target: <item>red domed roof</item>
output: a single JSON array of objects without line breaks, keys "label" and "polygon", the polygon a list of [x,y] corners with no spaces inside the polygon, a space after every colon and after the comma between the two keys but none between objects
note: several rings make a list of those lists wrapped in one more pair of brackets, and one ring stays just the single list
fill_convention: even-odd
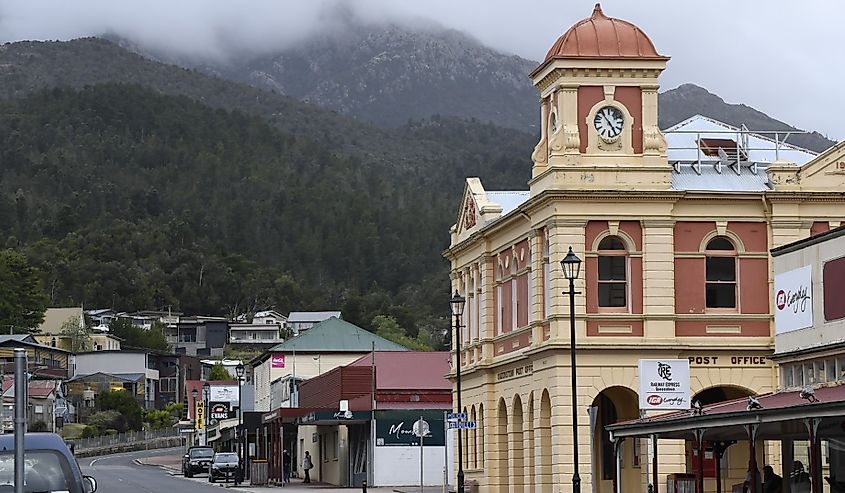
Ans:
[{"label": "red domed roof", "polygon": [[658,54],[651,40],[640,28],[627,21],[608,17],[602,12],[600,4],[596,4],[591,17],[581,20],[573,26],[555,42],[547,54],[543,64],[555,58],[626,58],[649,59],[669,59]]}]

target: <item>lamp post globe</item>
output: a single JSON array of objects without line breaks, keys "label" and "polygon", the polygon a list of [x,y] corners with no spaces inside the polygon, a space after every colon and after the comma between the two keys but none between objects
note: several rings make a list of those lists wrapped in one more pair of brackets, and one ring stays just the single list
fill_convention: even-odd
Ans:
[{"label": "lamp post globe", "polygon": [[[451,309],[454,316],[456,344],[453,344],[456,356],[457,405],[457,412],[462,412],[461,391],[461,374],[462,330],[461,319],[464,309],[466,300],[456,290],[453,296],[450,300]],[[462,430],[458,427],[458,461],[457,482],[458,484],[457,493],[465,493],[465,487],[463,465]]]},{"label": "lamp post globe", "polygon": [[574,281],[578,278],[580,273],[581,259],[574,254],[571,245],[567,254],[561,261],[561,266],[564,276],[569,282],[569,291],[563,293],[569,295],[570,335],[571,369],[572,420],[573,448],[573,463],[574,471],[572,479],[573,489],[573,493],[580,493],[580,487],[581,481],[579,473],[578,438],[577,384],[576,367],[576,340],[575,317],[575,294],[580,294],[575,292],[575,286]]}]

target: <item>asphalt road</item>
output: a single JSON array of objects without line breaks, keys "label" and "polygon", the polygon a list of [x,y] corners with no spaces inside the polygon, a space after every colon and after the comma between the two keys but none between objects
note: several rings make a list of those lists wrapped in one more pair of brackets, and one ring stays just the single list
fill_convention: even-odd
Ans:
[{"label": "asphalt road", "polygon": [[98,457],[79,459],[80,464],[83,474],[93,476],[98,484],[98,493],[157,493],[173,491],[183,493],[222,493],[220,487],[215,484],[210,484],[204,481],[193,481],[184,479],[180,476],[174,477],[161,467],[135,464],[135,459],[160,455],[174,455],[182,452],[183,448],[173,448],[134,452]]}]

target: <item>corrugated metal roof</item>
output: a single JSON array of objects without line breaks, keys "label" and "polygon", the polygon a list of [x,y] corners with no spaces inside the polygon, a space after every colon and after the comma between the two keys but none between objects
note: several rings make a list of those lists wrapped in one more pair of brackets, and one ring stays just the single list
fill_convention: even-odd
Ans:
[{"label": "corrugated metal roof", "polygon": [[44,315],[44,321],[38,327],[39,331],[46,334],[58,334],[61,330],[63,324],[75,318],[79,324],[84,320],[82,307],[73,307],[71,308],[47,308]]},{"label": "corrugated metal roof", "polygon": [[[445,376],[450,370],[450,352],[402,352],[376,351],[375,355],[376,377],[376,385],[378,390],[452,390],[452,384]],[[371,366],[373,358],[372,354],[361,357],[348,366]]]},{"label": "corrugated metal roof", "polygon": [[319,323],[301,334],[271,348],[268,352],[286,352],[290,351],[315,352],[339,352],[366,353],[371,351],[374,343],[376,350],[401,351],[408,351],[407,348],[350,323],[335,317],[332,317]]},{"label": "corrugated metal roof", "polygon": [[302,312],[291,312],[286,320],[290,323],[305,322],[320,322],[328,319],[334,317],[339,319],[341,316],[341,311],[304,311]]},{"label": "corrugated metal roof", "polygon": [[37,344],[37,342],[32,335],[28,334],[13,334],[9,335],[4,335],[0,336],[0,344],[8,341],[21,342],[28,342],[32,343]]},{"label": "corrugated metal roof", "polygon": [[515,209],[530,197],[530,191],[485,191],[486,198],[490,201],[501,206],[502,210],[501,215],[504,216]]},{"label": "corrugated metal roof", "polygon": [[693,191],[760,192],[770,190],[765,168],[758,168],[756,176],[747,168],[741,169],[739,176],[729,167],[723,166],[720,174],[716,169],[716,164],[712,163],[702,164],[700,168],[700,175],[689,165],[685,164],[680,166],[680,172],[673,170],[672,177],[672,188],[676,190]]}]

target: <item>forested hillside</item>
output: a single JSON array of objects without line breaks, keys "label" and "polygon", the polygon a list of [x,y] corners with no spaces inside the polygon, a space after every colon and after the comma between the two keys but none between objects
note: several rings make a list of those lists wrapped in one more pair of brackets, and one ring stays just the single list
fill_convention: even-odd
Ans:
[{"label": "forested hillside", "polygon": [[411,335],[421,326],[438,326],[447,312],[448,277],[440,253],[445,247],[464,175],[481,174],[493,187],[526,182],[529,169],[520,151],[532,141],[531,136],[475,123],[439,119],[404,126],[389,137],[427,151],[398,167],[386,160],[365,161],[324,141],[283,132],[252,116],[208,107],[185,97],[165,96],[135,85],[106,84],[77,90],[56,88],[0,103],[0,230],[8,247],[21,248],[41,271],[52,304],[84,303],[88,306],[114,306],[126,310],[168,306],[190,313],[226,314],[271,304],[281,310],[340,307],[348,320],[367,325],[375,314],[392,314]]}]

